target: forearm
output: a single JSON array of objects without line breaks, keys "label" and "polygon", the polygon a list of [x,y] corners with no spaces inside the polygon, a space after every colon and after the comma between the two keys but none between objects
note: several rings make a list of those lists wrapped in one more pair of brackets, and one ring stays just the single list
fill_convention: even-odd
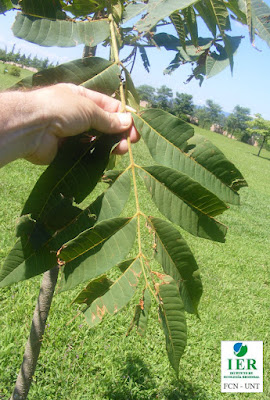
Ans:
[{"label": "forearm", "polygon": [[0,122],[0,167],[18,158],[27,158],[34,152],[40,140],[40,136],[43,130],[46,130],[49,121],[45,122],[43,109],[39,105],[38,97],[35,95],[35,91],[30,92],[10,92],[0,93],[0,105],[1,109]]}]

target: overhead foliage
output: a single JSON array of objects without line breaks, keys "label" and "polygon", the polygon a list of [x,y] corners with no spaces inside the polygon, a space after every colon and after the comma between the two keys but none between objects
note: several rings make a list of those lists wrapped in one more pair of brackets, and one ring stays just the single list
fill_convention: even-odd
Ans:
[{"label": "overhead foliage", "polygon": [[[176,53],[166,72],[170,73],[185,63],[191,63],[193,70],[188,80],[214,76],[229,65],[233,68],[233,58],[242,38],[228,35],[231,28],[230,16],[249,26],[252,41],[257,33],[269,43],[269,7],[258,0],[201,0],[196,2],[188,0],[112,1],[23,1],[19,3],[22,11],[17,16],[12,30],[16,36],[43,46],[74,46],[81,43],[93,47],[100,43],[111,46],[110,61],[96,57],[73,61],[38,73],[19,82],[13,89],[44,86],[60,82],[69,82],[121,98],[123,112],[129,105],[135,109],[133,116],[135,125],[142,137],[154,161],[152,165],[139,165],[134,158],[129,138],[129,163],[125,170],[106,170],[111,151],[120,139],[116,136],[107,136],[95,130],[67,140],[52,163],[40,177],[24,206],[17,230],[17,241],[0,270],[0,288],[40,274],[58,264],[61,271],[59,292],[72,289],[83,283],[87,286],[76,295],[75,302],[80,303],[88,325],[94,326],[106,316],[115,314],[125,306],[135,294],[140,300],[135,309],[134,317],[129,330],[135,325],[139,334],[145,335],[152,299],[155,303],[165,340],[169,360],[177,375],[187,339],[186,312],[199,315],[198,308],[203,289],[197,263],[187,243],[180,233],[182,229],[197,237],[224,243],[227,229],[217,218],[228,209],[227,203],[239,204],[239,189],[247,184],[243,176],[224,154],[207,140],[195,135],[190,125],[164,111],[157,109],[140,110],[139,99],[127,68],[129,62],[133,68],[137,54],[141,55],[145,68],[150,69],[147,47],[161,47]],[[138,185],[141,180],[163,218],[147,215],[139,196]],[[102,180],[108,184],[107,188],[85,208],[80,205]],[[143,250],[141,234],[144,225],[148,226],[150,246],[154,248],[152,259]],[[131,193],[134,197],[134,206],[128,217],[121,217]],[[119,48],[130,47],[130,55],[121,63],[119,56]],[[210,29],[207,37],[201,37],[199,19]],[[1,13],[13,7],[11,1],[0,1]],[[175,28],[175,36],[159,30],[168,24]],[[112,267],[118,278],[112,282],[108,274]],[[153,257],[160,266],[153,270]],[[73,14],[72,20],[67,12]]]}]

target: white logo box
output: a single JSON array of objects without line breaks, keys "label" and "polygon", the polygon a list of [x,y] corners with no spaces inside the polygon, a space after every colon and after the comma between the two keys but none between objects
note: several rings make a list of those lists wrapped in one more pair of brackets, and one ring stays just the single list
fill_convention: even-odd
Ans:
[{"label": "white logo box", "polygon": [[221,341],[221,392],[240,393],[259,393],[263,392],[263,341]]}]

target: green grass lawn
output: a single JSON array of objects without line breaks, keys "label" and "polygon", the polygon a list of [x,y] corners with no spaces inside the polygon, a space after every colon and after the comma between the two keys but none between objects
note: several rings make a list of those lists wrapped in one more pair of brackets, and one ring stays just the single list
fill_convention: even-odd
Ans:
[{"label": "green grass lawn", "polygon": [[[77,290],[59,295],[54,299],[45,334],[39,362],[28,400],[104,400],[108,399],[123,400],[177,400],[270,399],[269,369],[269,336],[270,316],[269,312],[270,256],[270,187],[269,183],[270,163],[270,152],[262,151],[260,159],[256,155],[258,150],[250,146],[207,131],[195,129],[212,140],[241,171],[250,185],[241,190],[241,207],[233,206],[218,219],[229,226],[226,244],[220,244],[193,237],[187,233],[182,232],[197,258],[204,286],[204,293],[199,308],[201,321],[193,316],[188,315],[188,344],[180,366],[180,379],[176,379],[167,359],[164,338],[155,314],[152,309],[146,338],[142,338],[133,331],[129,337],[125,336],[138,295],[126,309],[115,316],[107,319],[93,330],[89,329],[81,316],[77,316],[77,307],[70,304]],[[0,290],[1,309],[0,318],[0,399],[8,399],[14,385],[21,361],[39,288],[40,276],[33,279]],[[221,340],[262,340],[264,344],[264,394],[220,394],[220,344]],[[0,170],[0,199],[1,203],[0,218],[0,257],[2,262],[15,240],[14,235],[15,224],[25,200],[43,168],[33,166],[21,160],[8,165]],[[144,210],[152,215],[158,215],[154,205],[150,204],[148,195],[140,185],[140,200]],[[147,164],[149,155],[142,141],[133,147],[136,159]],[[145,232],[144,242],[149,245],[149,236]],[[120,162],[125,163],[127,155]]]},{"label": "green grass lawn", "polygon": [[20,68],[20,70],[21,72],[19,77],[17,77],[13,76],[8,73],[5,73],[4,75],[4,70],[7,69],[11,68],[11,65],[5,64],[1,61],[0,62],[0,91],[3,90],[7,89],[12,86],[17,82],[26,77],[33,74],[34,73],[30,71],[25,69]]}]

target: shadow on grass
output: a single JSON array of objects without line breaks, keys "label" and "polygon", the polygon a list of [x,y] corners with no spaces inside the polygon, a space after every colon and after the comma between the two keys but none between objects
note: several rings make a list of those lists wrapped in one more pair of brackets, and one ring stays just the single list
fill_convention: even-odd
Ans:
[{"label": "shadow on grass", "polygon": [[110,400],[152,400],[156,399],[165,400],[207,400],[207,396],[201,388],[197,385],[193,385],[184,380],[172,380],[167,382],[166,388],[157,387],[150,371],[143,361],[139,357],[135,357],[131,355],[128,355],[126,361],[119,367],[121,370],[122,379],[111,382],[110,386],[104,394],[104,398]]},{"label": "shadow on grass", "polygon": [[262,155],[258,156],[257,154],[251,153],[252,155],[258,158],[259,158],[270,161],[270,158],[268,157],[260,156]]}]

